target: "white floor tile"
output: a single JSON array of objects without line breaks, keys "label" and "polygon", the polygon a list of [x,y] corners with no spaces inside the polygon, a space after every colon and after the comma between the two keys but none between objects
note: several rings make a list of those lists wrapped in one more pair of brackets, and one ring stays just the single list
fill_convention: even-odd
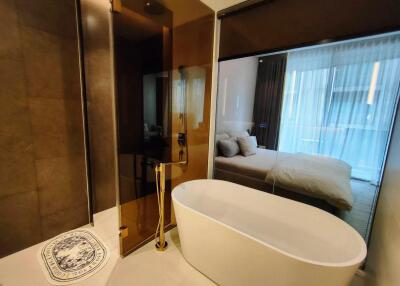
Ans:
[{"label": "white floor tile", "polygon": [[[202,274],[188,264],[181,254],[178,234],[176,228],[167,233],[166,236],[169,246],[165,252],[159,252],[155,250],[154,241],[149,242],[148,244],[123,259],[119,255],[118,220],[117,208],[113,208],[95,215],[95,227],[85,226],[82,228],[91,228],[101,239],[107,245],[111,252],[110,259],[105,267],[100,271],[86,280],[70,285],[83,286],[122,286],[126,285],[133,286],[153,286],[157,285],[164,286],[214,286],[215,284]],[[0,286],[45,286],[50,285],[47,281],[37,260],[37,254],[39,250],[45,242],[43,242],[6,257],[0,260]]]}]

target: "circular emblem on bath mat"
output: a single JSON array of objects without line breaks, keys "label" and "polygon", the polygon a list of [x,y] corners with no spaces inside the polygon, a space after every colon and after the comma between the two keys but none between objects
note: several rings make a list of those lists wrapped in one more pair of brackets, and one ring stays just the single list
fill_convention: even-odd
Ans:
[{"label": "circular emblem on bath mat", "polygon": [[61,234],[47,242],[40,251],[40,260],[47,278],[51,284],[58,285],[67,285],[88,278],[99,270],[106,264],[109,257],[109,252],[106,247],[92,231],[81,229]]}]

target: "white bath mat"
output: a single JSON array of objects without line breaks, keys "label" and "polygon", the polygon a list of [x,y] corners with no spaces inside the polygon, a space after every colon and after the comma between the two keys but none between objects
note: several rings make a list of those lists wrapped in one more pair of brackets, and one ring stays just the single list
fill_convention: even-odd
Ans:
[{"label": "white bath mat", "polygon": [[105,244],[100,241],[93,231],[86,229],[80,229],[64,233],[52,239],[45,244],[38,254],[41,265],[48,281],[54,285],[66,285],[81,281],[88,278],[93,275],[103,267],[108,261],[110,254]]}]

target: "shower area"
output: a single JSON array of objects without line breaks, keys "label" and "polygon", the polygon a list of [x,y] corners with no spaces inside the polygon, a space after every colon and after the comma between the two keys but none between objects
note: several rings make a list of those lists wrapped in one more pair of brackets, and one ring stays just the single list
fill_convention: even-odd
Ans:
[{"label": "shower area", "polygon": [[[91,33],[97,29],[108,28],[108,19],[109,5],[94,4],[97,1],[53,0],[2,0],[0,4],[0,33],[2,37],[0,44],[0,239],[0,258],[11,254],[70,230],[92,223],[94,213],[115,206],[114,154],[111,98],[111,73],[108,32],[102,39],[100,33]],[[94,78],[101,79],[101,85],[95,83]],[[102,140],[105,136],[112,139]]]},{"label": "shower area", "polygon": [[88,186],[80,70],[75,1],[43,1],[5,0],[0,2],[0,27],[2,38],[0,45],[0,117],[0,143],[1,149],[0,158],[0,258],[64,232],[90,222],[88,203]]},{"label": "shower area", "polygon": [[166,229],[173,227],[175,222],[170,196],[171,188],[184,181],[207,177],[209,138],[214,25],[214,12],[198,0],[123,0],[34,0],[2,0],[0,6],[0,119],[0,258],[7,256],[81,226],[96,225],[95,214],[113,208],[119,212],[120,240],[120,254],[126,255],[154,238],[159,216],[157,203],[155,166],[161,163],[187,160],[185,166],[167,168],[165,211]]}]

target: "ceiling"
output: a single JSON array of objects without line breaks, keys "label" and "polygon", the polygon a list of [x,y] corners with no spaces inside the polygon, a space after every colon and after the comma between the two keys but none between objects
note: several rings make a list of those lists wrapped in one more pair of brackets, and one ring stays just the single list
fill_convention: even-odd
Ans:
[{"label": "ceiling", "polygon": [[204,3],[211,8],[216,11],[218,11],[226,8],[244,1],[245,0],[199,0]]}]

